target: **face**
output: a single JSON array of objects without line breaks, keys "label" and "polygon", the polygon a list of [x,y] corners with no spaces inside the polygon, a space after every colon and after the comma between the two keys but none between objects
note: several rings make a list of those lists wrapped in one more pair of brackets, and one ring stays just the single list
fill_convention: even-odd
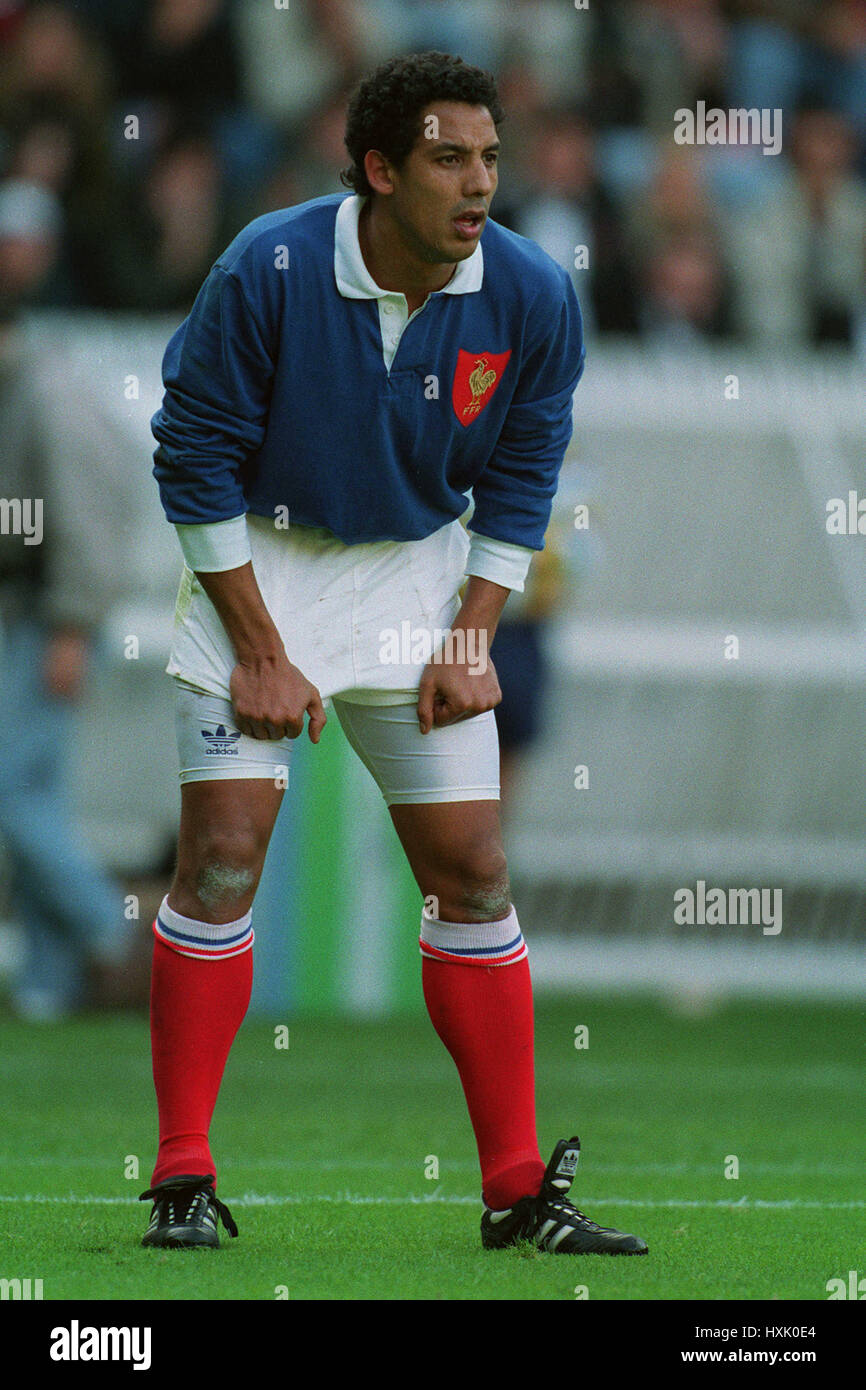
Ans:
[{"label": "face", "polygon": [[499,145],[496,129],[487,107],[454,102],[433,103],[423,114],[421,136],[399,169],[382,159],[379,166],[380,177],[388,182],[376,190],[386,192],[388,213],[399,227],[405,241],[418,258],[432,264],[461,261],[472,254],[479,241],[498,182],[497,164]]}]

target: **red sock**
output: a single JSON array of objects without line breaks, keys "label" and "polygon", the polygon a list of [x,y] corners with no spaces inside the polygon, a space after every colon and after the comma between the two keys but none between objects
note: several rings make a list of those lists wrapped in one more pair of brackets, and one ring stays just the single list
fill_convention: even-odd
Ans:
[{"label": "red sock", "polygon": [[435,1029],[456,1063],[476,1138],[482,1174],[483,1200],[493,1210],[507,1209],[524,1196],[537,1194],[546,1168],[539,1154],[536,1132],[534,1081],[533,1003],[528,959],[494,967],[437,959],[423,955],[423,985],[425,1001]]},{"label": "red sock", "polygon": [[153,1071],[159,1114],[159,1151],[151,1185],[175,1176],[217,1174],[208,1142],[208,1132],[229,1051],[249,1005],[252,983],[252,949],[217,961],[182,955],[156,938],[154,946],[151,998],[151,1027]]}]

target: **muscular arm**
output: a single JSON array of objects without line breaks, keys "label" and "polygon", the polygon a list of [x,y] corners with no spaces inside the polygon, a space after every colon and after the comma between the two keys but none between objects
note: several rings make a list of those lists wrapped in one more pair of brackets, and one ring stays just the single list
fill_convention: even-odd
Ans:
[{"label": "muscular arm", "polygon": [[[544,293],[537,296],[534,345],[525,356],[518,385],[493,454],[473,486],[474,513],[468,529],[481,539],[475,559],[507,581],[513,574],[513,564],[508,557],[481,554],[484,539],[501,542],[515,550],[542,549],[560,468],[573,428],[573,395],[583,370],[584,355],[581,313],[570,279],[560,267],[546,271]],[[490,647],[510,588],[473,572],[452,631],[462,629],[475,638],[475,662],[433,661],[425,668],[419,688],[418,716],[421,733],[493,709],[503,698],[492,662],[478,660],[480,640]]]},{"label": "muscular arm", "polygon": [[431,661],[426,667],[419,686],[418,714],[420,731],[425,735],[431,729],[479,714],[495,707],[502,698],[496,673],[489,656],[489,650],[510,589],[475,575],[469,577],[462,606],[452,625],[452,634],[465,633],[464,660],[455,660],[461,653],[459,640],[451,639],[450,661]]},{"label": "muscular arm", "polygon": [[309,716],[308,732],[311,742],[318,743],[326,718],[319,692],[288,659],[281,639],[260,592],[251,563],[230,570],[198,572],[197,577],[217,612],[233,646],[237,659],[230,681],[231,696],[240,732],[255,738],[272,740],[288,736],[294,738],[302,733],[305,711]]}]

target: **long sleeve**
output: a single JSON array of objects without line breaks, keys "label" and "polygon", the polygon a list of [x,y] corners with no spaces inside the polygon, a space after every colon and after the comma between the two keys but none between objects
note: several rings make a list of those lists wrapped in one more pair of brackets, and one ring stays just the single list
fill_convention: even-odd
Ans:
[{"label": "long sleeve", "polygon": [[465,569],[466,575],[476,575],[513,590],[523,592],[530,564],[534,551],[530,548],[499,541],[476,533],[472,535]]},{"label": "long sleeve", "polygon": [[487,537],[542,550],[561,465],[573,430],[573,395],[583,371],[585,356],[581,315],[577,299],[568,276],[561,272],[559,297],[546,293],[534,316],[545,324],[534,348],[527,355],[520,381],[494,452],[473,488],[475,510],[468,529]]},{"label": "long sleeve", "polygon": [[224,571],[240,567],[250,561],[252,555],[245,514],[224,521],[198,524],[176,524],[176,530],[185,562],[189,568],[198,573]]},{"label": "long sleeve", "polygon": [[159,445],[154,456],[154,473],[168,520],[183,524],[219,522],[243,515],[246,510],[242,481],[242,467],[264,440],[274,365],[269,333],[251,305],[237,276],[216,264],[204,284],[189,315],[168,344],[162,368],[166,391],[162,407],[153,418],[152,429]]}]

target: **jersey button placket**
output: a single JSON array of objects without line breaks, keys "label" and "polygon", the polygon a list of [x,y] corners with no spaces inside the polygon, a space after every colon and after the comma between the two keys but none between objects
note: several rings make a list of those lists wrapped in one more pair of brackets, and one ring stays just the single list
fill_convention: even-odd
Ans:
[{"label": "jersey button placket", "polygon": [[[388,368],[389,376],[399,344],[406,318],[403,304],[392,298],[385,298],[382,303],[382,315],[385,320],[382,325],[383,348],[390,358],[390,363]],[[402,316],[404,323],[399,322]]]}]

